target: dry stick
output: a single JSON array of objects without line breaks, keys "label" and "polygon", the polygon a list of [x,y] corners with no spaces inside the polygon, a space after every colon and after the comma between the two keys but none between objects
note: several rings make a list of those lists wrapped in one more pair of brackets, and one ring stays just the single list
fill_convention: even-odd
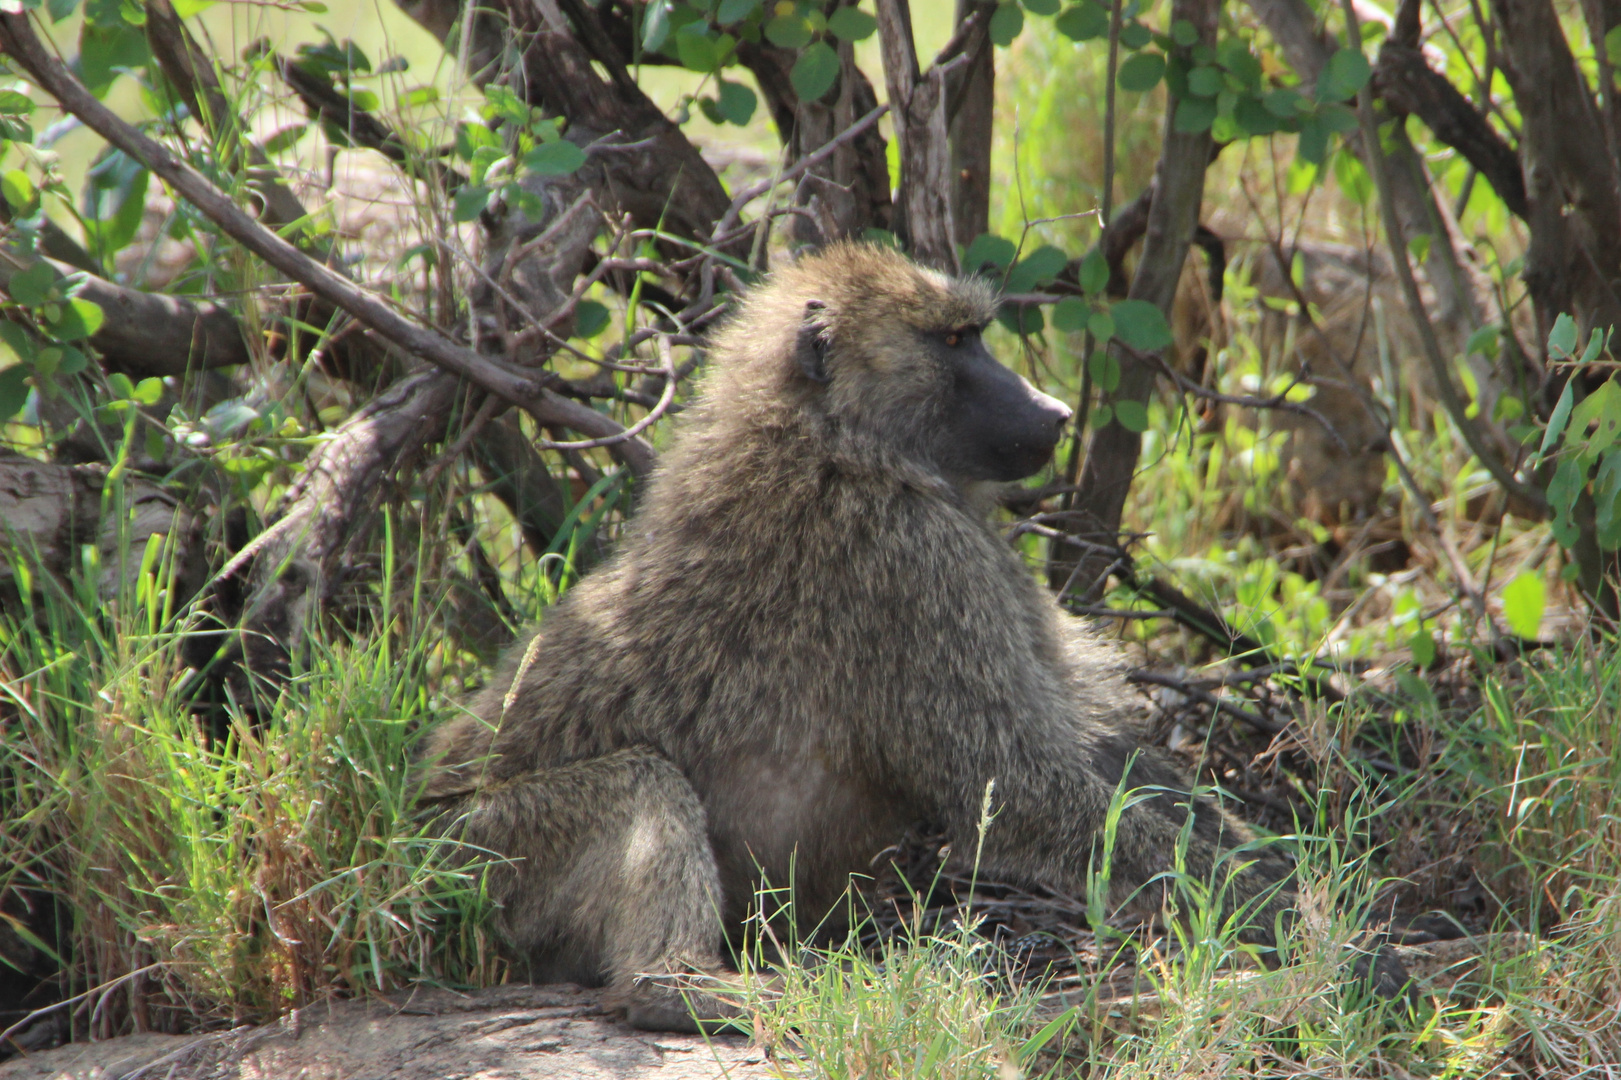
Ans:
[{"label": "dry stick", "polygon": [[713,231],[714,244],[724,242],[726,232],[740,220],[742,209],[750,202],[778,185],[794,180],[833,154],[841,147],[873,126],[891,107],[887,104],[882,104],[863,116],[812,153],[805,156],[791,167],[767,180],[758,182],[737,195],[726,213]]},{"label": "dry stick", "polygon": [[224,193],[158,143],[128,125],[95,99],[59,60],[47,53],[25,15],[0,13],[0,48],[23,68],[70,113],[170,185],[235,240],[322,299],[342,309],[397,346],[524,408],[542,425],[570,427],[597,440],[618,440],[625,462],[638,477],[647,474],[655,461],[655,451],[612,419],[542,387],[531,377],[508,369],[404,317],[373,294],[312,259],[253,220]]},{"label": "dry stick", "polygon": [[[1421,343],[1443,405],[1471,451],[1504,490],[1545,515],[1548,509],[1546,499],[1540,491],[1519,481],[1489,449],[1470,419],[1454,385],[1432,323],[1423,304],[1406,252],[1406,242],[1396,208],[1373,108],[1370,88],[1366,83],[1358,93],[1358,112],[1369,163],[1379,194],[1387,241],[1408,308],[1420,335]],[[1360,26],[1351,0],[1341,0],[1351,41],[1359,41]]]},{"label": "dry stick", "polygon": [[[1441,401],[1472,453],[1504,491],[1545,515],[1549,507],[1541,491],[1519,482],[1486,446],[1468,416],[1454,386],[1432,324],[1425,309],[1406,252],[1406,242],[1397,213],[1369,88],[1366,84],[1358,91],[1358,114],[1369,165],[1378,192],[1387,241],[1410,315],[1419,331],[1423,351],[1434,378]],[[1488,609],[1485,595],[1473,581],[1461,552],[1446,530],[1425,504],[1420,511],[1434,523],[1436,536],[1460,584],[1496,644],[1501,637]],[[1360,26],[1351,0],[1341,0],[1350,40],[1359,41]]]},{"label": "dry stick", "polygon": [[[1495,639],[1496,629],[1488,614],[1484,595],[1476,584],[1461,553],[1446,532],[1430,506],[1430,502],[1406,463],[1390,423],[1374,401],[1371,394],[1356,378],[1349,364],[1334,346],[1323,327],[1312,314],[1307,298],[1288,270],[1289,261],[1285,256],[1280,233],[1279,237],[1267,236],[1267,243],[1284,274],[1302,315],[1366,413],[1385,437],[1389,456],[1420,517],[1437,538],[1443,553],[1457,581],[1458,588],[1487,623]],[[1261,220],[1260,209],[1246,187],[1245,194],[1257,216]]]}]

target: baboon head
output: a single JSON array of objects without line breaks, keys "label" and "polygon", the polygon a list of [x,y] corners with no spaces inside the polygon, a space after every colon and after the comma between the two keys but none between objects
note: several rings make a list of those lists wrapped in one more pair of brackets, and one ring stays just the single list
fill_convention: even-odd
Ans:
[{"label": "baboon head", "polygon": [[[954,483],[1015,480],[1034,474],[1048,462],[1072,411],[998,362],[985,347],[981,334],[996,313],[995,289],[982,279],[953,279],[916,265],[891,248],[841,243],[776,271],[769,282],[750,295],[741,314],[716,340],[725,400],[769,406],[778,402],[824,419],[848,452],[895,453]],[[753,415],[749,422],[770,423],[769,416]]]}]

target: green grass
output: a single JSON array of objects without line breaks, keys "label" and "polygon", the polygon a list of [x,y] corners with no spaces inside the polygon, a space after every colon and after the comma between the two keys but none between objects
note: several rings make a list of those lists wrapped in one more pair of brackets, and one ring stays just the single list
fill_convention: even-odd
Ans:
[{"label": "green grass", "polygon": [[420,831],[409,764],[422,723],[443,711],[425,674],[431,651],[411,634],[318,640],[259,732],[237,721],[225,746],[209,746],[187,706],[178,643],[182,620],[153,618],[141,599],[157,594],[161,576],[149,572],[102,609],[39,578],[45,590],[0,624],[0,863],[0,891],[28,884],[57,892],[70,914],[46,946],[65,964],[69,994],[91,993],[75,1032],[100,1036],[127,1029],[186,1030],[205,1023],[259,1021],[326,997],[397,989],[423,979],[470,985],[497,977],[501,969],[482,926],[475,878],[439,867],[439,845]]}]

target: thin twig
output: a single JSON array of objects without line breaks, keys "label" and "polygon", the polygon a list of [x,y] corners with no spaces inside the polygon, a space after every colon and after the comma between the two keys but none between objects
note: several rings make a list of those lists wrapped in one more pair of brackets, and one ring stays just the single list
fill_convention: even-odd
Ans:
[{"label": "thin twig", "polygon": [[758,182],[738,194],[713,232],[714,236],[721,237],[740,220],[741,212],[747,204],[778,185],[794,180],[829,157],[841,147],[872,127],[889,109],[889,104],[881,104],[856,121],[815,151],[802,158],[791,167],[767,180]]}]

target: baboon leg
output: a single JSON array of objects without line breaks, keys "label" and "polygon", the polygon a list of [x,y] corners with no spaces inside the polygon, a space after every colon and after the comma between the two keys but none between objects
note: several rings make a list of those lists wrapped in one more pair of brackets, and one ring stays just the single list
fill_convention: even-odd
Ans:
[{"label": "baboon leg", "polygon": [[718,873],[708,838],[704,809],[692,787],[669,760],[651,750],[637,748],[529,774],[482,789],[462,805],[456,833],[470,848],[465,858],[501,857],[487,872],[487,888],[501,909],[498,923],[535,982],[572,981],[606,986],[633,1025],[659,1030],[695,1030],[694,1019],[720,1019],[736,1012],[711,995],[675,989],[672,982],[721,968]]}]

